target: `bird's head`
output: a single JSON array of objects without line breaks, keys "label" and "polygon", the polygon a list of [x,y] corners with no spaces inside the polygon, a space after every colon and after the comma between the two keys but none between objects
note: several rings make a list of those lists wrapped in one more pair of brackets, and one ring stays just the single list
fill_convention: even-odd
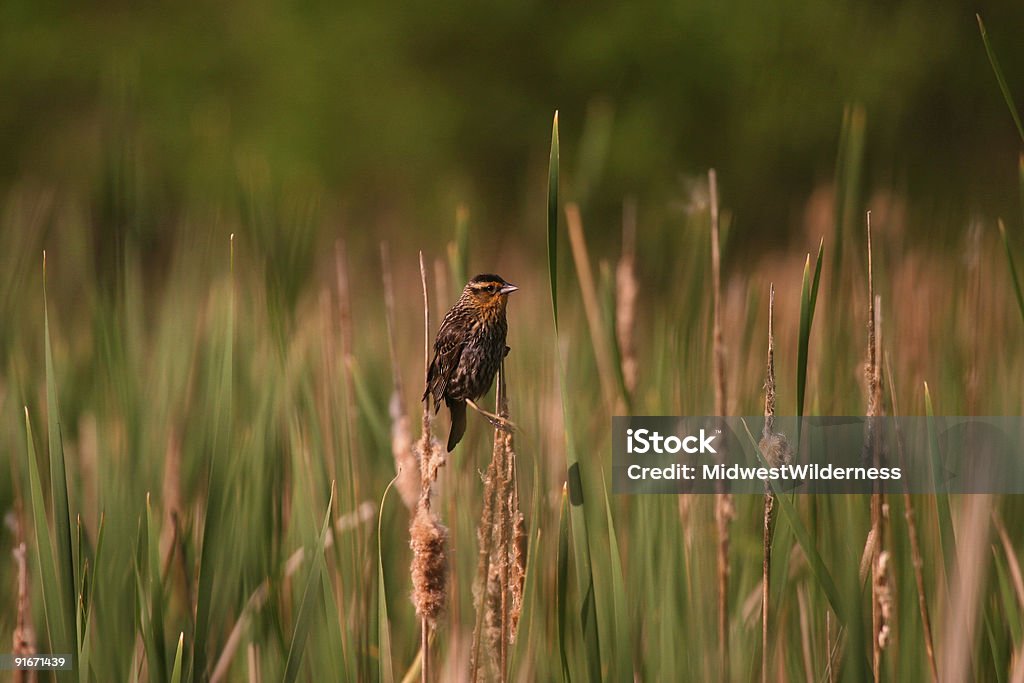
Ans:
[{"label": "bird's head", "polygon": [[472,278],[467,284],[462,295],[484,311],[500,311],[504,310],[508,295],[517,290],[516,286],[509,283],[499,276],[494,274],[480,274]]}]

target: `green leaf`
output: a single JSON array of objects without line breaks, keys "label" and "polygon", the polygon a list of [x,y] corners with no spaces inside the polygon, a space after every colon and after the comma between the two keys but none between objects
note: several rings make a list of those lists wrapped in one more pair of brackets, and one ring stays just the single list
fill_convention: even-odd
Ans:
[{"label": "green leaf", "polygon": [[179,636],[170,682],[171,683],[181,683],[182,673],[183,640],[184,635],[182,632]]},{"label": "green leaf", "polygon": [[149,616],[154,659],[149,662],[149,674],[152,681],[166,681],[167,669],[167,662],[164,626],[162,581],[160,575],[159,538],[149,495],[147,495],[146,506],[147,550],[146,562],[147,566],[147,589],[150,603]]},{"label": "green leaf", "polygon": [[89,578],[85,603],[86,607],[82,616],[83,626],[82,644],[79,653],[78,666],[80,683],[87,683],[89,679],[92,649],[91,635],[92,615],[96,594],[96,583],[100,565],[100,560],[103,547],[105,525],[105,514],[101,513],[95,548],[93,552],[93,567],[92,574]]},{"label": "green leaf", "polygon": [[549,160],[547,206],[547,238],[549,282],[554,322],[556,333],[558,328],[557,266],[557,237],[559,190],[559,153],[558,112],[556,111],[553,119]]},{"label": "green leaf", "polygon": [[819,244],[813,275],[810,270],[810,255],[807,256],[803,273],[801,292],[800,324],[798,341],[797,390],[796,416],[800,417],[804,414],[809,346],[809,341],[819,288],[823,256],[823,239]]},{"label": "green leaf", "polygon": [[569,644],[568,629],[570,613],[569,606],[569,539],[568,516],[568,502],[567,487],[563,487],[561,503],[559,509],[559,521],[555,600],[558,623],[558,646],[562,667],[563,677],[567,682],[572,679],[569,661]]},{"label": "green leaf", "polygon": [[398,478],[397,474],[388,484],[381,498],[379,510],[377,531],[378,531],[377,545],[378,555],[378,648],[380,661],[379,676],[380,683],[393,683],[394,679],[390,625],[388,613],[381,544],[383,510],[387,495]]},{"label": "green leaf", "polygon": [[997,58],[993,50],[989,41],[987,31],[980,14],[976,14],[976,18],[983,43],[991,66],[1001,92],[1012,117],[1022,142],[1024,142],[1024,126],[1021,121],[1019,114]]},{"label": "green leaf", "polygon": [[600,650],[588,527],[584,506],[584,490],[581,466],[576,448],[570,408],[573,404],[568,394],[566,369],[559,345],[557,291],[557,241],[559,156],[558,137],[558,112],[553,119],[551,151],[549,162],[548,207],[547,233],[548,237],[548,262],[551,299],[555,333],[556,358],[565,431],[569,512],[569,521],[573,546],[573,556],[580,599],[579,614],[584,636],[584,647],[590,667],[590,677],[596,679],[600,677]]},{"label": "green leaf", "polygon": [[632,637],[623,572],[613,517],[606,482],[602,481],[602,490],[604,494],[604,505],[607,522],[609,541],[611,585],[612,595],[614,646],[612,647],[615,676],[614,680],[629,681],[634,679],[631,656],[632,648]]},{"label": "green leaf", "polygon": [[45,353],[45,364],[50,462],[50,478],[57,563],[56,567],[59,586],[58,599],[63,611],[66,630],[58,649],[64,652],[77,651],[78,637],[72,632],[77,622],[76,616],[75,567],[72,545],[71,521],[69,509],[67,481],[56,383],[46,296],[45,252],[44,251],[43,272]]},{"label": "green leaf", "polygon": [[313,554],[293,632],[287,656],[285,672],[282,681],[286,683],[293,683],[297,678],[306,643],[317,607],[318,593],[321,585],[320,576],[322,569],[322,557],[325,549],[327,533],[330,527],[331,514],[335,493],[335,485],[332,481],[330,497],[322,526],[316,545],[312,550]]},{"label": "green leaf", "polygon": [[40,569],[42,594],[47,631],[51,645],[55,650],[60,650],[61,644],[66,642],[67,627],[64,612],[60,609],[59,588],[51,538],[49,532],[46,513],[28,409],[25,408],[26,442],[30,494],[38,560],[37,565]]}]

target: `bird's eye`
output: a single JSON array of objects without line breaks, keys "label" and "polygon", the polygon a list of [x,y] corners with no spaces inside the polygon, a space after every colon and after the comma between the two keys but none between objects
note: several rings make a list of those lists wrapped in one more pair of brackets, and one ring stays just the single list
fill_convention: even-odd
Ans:
[{"label": "bird's eye", "polygon": [[497,286],[493,284],[492,284],[486,287],[488,292],[493,293],[497,290]]}]

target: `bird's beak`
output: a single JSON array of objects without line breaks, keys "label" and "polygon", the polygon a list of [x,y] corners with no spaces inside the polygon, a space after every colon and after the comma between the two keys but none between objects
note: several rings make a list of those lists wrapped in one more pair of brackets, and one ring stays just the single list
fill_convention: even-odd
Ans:
[{"label": "bird's beak", "polygon": [[507,283],[499,290],[499,293],[505,295],[509,294],[518,290],[517,286]]}]

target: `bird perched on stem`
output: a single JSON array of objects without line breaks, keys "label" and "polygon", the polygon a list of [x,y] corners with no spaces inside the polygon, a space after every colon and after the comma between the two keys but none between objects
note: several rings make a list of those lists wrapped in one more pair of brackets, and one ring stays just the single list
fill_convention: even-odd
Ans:
[{"label": "bird perched on stem", "polygon": [[443,401],[450,411],[452,424],[446,449],[451,452],[463,437],[466,429],[466,405],[483,396],[489,389],[504,357],[510,351],[506,344],[507,325],[506,310],[508,295],[519,289],[495,274],[479,274],[467,283],[459,299],[443,318],[434,343],[434,355],[427,372],[426,387],[422,400],[427,401],[432,395],[436,412]]}]

